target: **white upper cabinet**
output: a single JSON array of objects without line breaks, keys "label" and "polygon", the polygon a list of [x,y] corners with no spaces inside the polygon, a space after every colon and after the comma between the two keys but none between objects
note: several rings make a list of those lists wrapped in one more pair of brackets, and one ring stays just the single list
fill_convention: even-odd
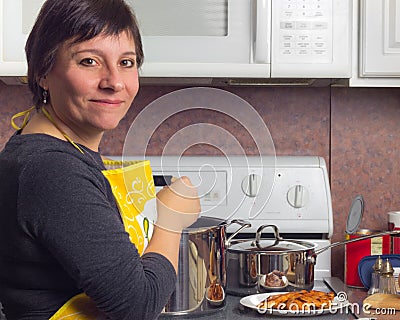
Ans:
[{"label": "white upper cabinet", "polygon": [[14,0],[10,1],[6,0],[0,0],[0,64],[1,76],[23,76],[26,74],[25,43],[29,33],[35,21],[37,15],[41,7],[45,0]]},{"label": "white upper cabinet", "polygon": [[362,41],[360,70],[362,76],[371,77],[400,77],[400,0],[367,0],[363,0],[361,10],[362,10],[361,31]]},{"label": "white upper cabinet", "polygon": [[353,39],[359,39],[353,43],[353,76],[350,82],[350,86],[366,86],[381,87],[400,86],[400,0],[360,0],[354,9],[354,28]]}]

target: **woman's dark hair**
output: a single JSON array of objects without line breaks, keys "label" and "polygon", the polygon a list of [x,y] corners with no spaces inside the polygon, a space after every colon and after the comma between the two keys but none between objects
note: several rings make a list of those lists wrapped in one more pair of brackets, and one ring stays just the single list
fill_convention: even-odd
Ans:
[{"label": "woman's dark hair", "polygon": [[122,0],[47,0],[42,7],[26,43],[25,49],[28,66],[28,85],[33,94],[33,101],[36,106],[42,105],[43,90],[39,84],[40,79],[46,75],[52,68],[54,64],[57,51],[66,41],[71,41],[71,44],[82,42],[93,38],[102,33],[109,35],[117,35],[126,30],[135,42],[136,61],[138,69],[142,64],[144,56],[141,37],[136,18],[131,8]]}]

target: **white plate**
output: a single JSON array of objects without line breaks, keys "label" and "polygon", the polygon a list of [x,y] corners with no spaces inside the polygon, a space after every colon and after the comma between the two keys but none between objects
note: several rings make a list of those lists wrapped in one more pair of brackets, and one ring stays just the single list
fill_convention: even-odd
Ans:
[{"label": "white plate", "polygon": [[272,293],[266,293],[258,294],[247,296],[241,299],[240,302],[243,306],[253,309],[259,312],[260,314],[264,314],[280,316],[314,316],[324,314],[339,314],[346,311],[343,310],[349,305],[349,301],[341,301],[336,297],[334,297],[332,306],[330,308],[315,310],[282,310],[270,308],[271,309],[261,309],[257,307],[258,304],[266,299],[267,297],[275,295],[284,294],[288,292],[276,292]]}]

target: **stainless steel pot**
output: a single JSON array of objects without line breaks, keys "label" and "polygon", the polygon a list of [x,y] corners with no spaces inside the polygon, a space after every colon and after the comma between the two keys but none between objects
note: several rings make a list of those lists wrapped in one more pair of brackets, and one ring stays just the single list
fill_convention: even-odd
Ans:
[{"label": "stainless steel pot", "polygon": [[[244,228],[251,227],[249,223],[239,220],[233,220],[229,222],[217,218],[201,216],[194,224],[183,231],[181,237],[179,257],[178,276],[176,288],[164,309],[163,313],[172,315],[204,313],[214,311],[220,306],[224,306],[226,282],[226,250],[229,245],[231,239]],[[223,292],[223,298],[212,297],[207,300],[207,293],[217,286],[219,290]],[[237,224],[241,227],[227,239],[226,228],[232,224]]]},{"label": "stainless steel pot", "polygon": [[[246,288],[256,288],[258,292],[283,291],[291,291],[299,289],[311,290],[314,285],[314,266],[316,262],[317,255],[333,247],[370,238],[391,234],[400,234],[400,231],[391,231],[375,234],[335,243],[317,250],[315,244],[309,241],[295,240],[286,240],[280,237],[278,228],[274,225],[263,225],[257,230],[255,240],[249,241],[241,241],[231,245],[228,249],[228,264],[235,260],[239,261],[239,268],[235,268],[238,274],[231,274],[232,270],[229,268],[229,278],[245,279],[244,283],[236,283],[228,282],[228,292],[237,294],[246,293]],[[270,226],[274,231],[274,239],[261,239],[262,230]]]}]

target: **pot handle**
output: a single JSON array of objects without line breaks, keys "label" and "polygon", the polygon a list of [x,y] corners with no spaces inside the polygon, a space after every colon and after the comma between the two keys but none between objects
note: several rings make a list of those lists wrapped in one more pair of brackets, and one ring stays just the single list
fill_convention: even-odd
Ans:
[{"label": "pot handle", "polygon": [[[274,246],[278,243],[284,239],[280,236],[278,227],[277,226],[272,224],[267,224],[269,225],[262,225],[257,229],[256,233],[256,237],[254,243],[253,241],[253,245],[255,244],[259,249],[260,247],[260,242],[262,234],[263,229],[269,227],[270,227],[273,229],[274,233],[275,243],[272,245],[270,246]],[[268,247],[270,247],[269,245]]]},{"label": "pot handle", "polygon": [[316,256],[317,255],[329,249],[337,246],[355,242],[367,239],[378,237],[386,235],[398,235],[400,234],[400,230],[396,230],[394,231],[388,231],[375,234],[368,235],[343,241],[332,243],[332,244],[325,247],[319,249],[315,251]]},{"label": "pot handle", "polygon": [[250,223],[240,219],[234,219],[227,225],[235,224],[239,224],[241,227],[237,230],[227,239],[225,243],[227,247],[230,246],[230,243],[233,238],[242,230],[246,228],[252,227]]}]

